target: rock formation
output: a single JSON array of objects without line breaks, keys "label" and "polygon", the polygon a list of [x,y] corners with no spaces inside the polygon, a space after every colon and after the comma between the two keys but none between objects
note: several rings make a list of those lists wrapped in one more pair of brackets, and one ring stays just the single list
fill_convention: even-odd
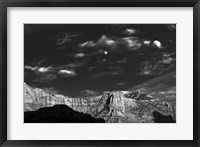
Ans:
[{"label": "rock formation", "polygon": [[33,88],[25,83],[24,84],[24,111],[35,111],[40,108],[47,107],[51,107],[55,105],[61,104],[66,105],[76,111],[86,114],[88,114],[95,118],[102,118],[105,122],[110,123],[169,123],[174,123],[176,118],[175,117],[175,111],[173,107],[168,103],[164,101],[158,100],[144,94],[139,91],[119,91],[105,92],[98,96],[94,96],[82,98],[73,98],[61,95],[55,94],[46,93],[41,89],[37,88]]}]

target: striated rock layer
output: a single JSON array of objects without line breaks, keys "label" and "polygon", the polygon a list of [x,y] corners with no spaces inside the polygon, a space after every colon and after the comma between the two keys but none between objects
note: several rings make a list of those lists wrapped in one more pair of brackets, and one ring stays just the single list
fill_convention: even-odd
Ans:
[{"label": "striated rock layer", "polygon": [[55,94],[46,93],[41,89],[37,88],[33,88],[25,83],[24,84],[24,111],[35,111],[43,107],[51,107],[59,104],[66,105],[76,111],[88,114],[95,118],[102,118],[105,122],[112,123],[170,123],[174,123],[176,118],[174,109],[168,102],[158,100],[144,94],[139,91],[119,91],[105,92],[101,95],[97,96],[81,98],[73,98],[61,95]]}]

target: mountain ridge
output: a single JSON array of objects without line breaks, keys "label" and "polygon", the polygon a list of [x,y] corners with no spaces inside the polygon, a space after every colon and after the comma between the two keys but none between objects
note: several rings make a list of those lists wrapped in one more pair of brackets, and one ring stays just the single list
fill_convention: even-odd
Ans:
[{"label": "mountain ridge", "polygon": [[105,122],[110,123],[149,123],[158,122],[162,123],[166,122],[169,123],[176,122],[176,116],[174,108],[167,102],[152,98],[152,97],[145,94],[139,91],[120,91],[118,90],[110,92],[108,91],[98,96],[94,96],[82,98],[73,98],[57,94],[50,94],[45,92],[41,89],[37,88],[33,88],[24,82],[24,112],[31,111],[36,111],[44,107],[52,107],[55,105],[66,105],[71,108],[75,111],[81,112],[85,114],[88,114],[95,118],[100,118],[105,120]]}]

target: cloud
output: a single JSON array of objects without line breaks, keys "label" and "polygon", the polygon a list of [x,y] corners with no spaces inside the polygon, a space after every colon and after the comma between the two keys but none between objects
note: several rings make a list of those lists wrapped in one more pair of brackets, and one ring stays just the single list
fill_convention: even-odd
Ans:
[{"label": "cloud", "polygon": [[70,42],[71,40],[72,42],[72,38],[80,36],[80,33],[78,36],[77,34],[65,33],[63,38],[56,39],[58,40],[56,41],[57,45],[63,45]]},{"label": "cloud", "polygon": [[104,58],[105,59],[101,59],[96,62],[102,64],[108,61]]},{"label": "cloud", "polygon": [[95,66],[89,66],[88,69],[88,71],[92,71],[97,69],[97,67]]},{"label": "cloud", "polygon": [[51,67],[53,66],[45,67],[36,67],[26,66],[24,67],[25,71],[24,69],[25,75],[25,79],[32,80],[30,81],[39,83],[46,82],[51,82],[59,78],[69,78],[77,75],[78,74],[74,71],[76,70],[69,69],[71,70],[67,69],[62,69],[65,68],[61,66],[59,67]]},{"label": "cloud", "polygon": [[64,69],[60,70],[57,72],[60,74],[75,75],[76,75],[75,71],[71,70]]},{"label": "cloud", "polygon": [[87,58],[83,58],[82,60],[82,58],[79,60],[72,61],[71,63],[62,65],[59,67],[58,68],[59,70],[64,69],[71,69],[76,70],[76,69],[84,66],[88,64],[91,60],[92,59],[88,57],[95,55],[95,54],[99,54],[98,53],[94,53],[96,52],[86,55]]},{"label": "cloud", "polygon": [[29,66],[25,66],[24,69],[31,70],[31,71],[35,71],[38,67],[37,66],[33,67]]},{"label": "cloud", "polygon": [[102,35],[100,39],[97,41],[96,45],[99,46],[111,46],[115,45],[115,41],[109,38],[105,35]]},{"label": "cloud", "polygon": [[57,43],[56,41],[57,45],[62,45],[67,43],[71,41],[70,35],[66,33],[63,38],[61,38],[57,39]]},{"label": "cloud", "polygon": [[59,77],[54,73],[49,73],[45,74],[37,75],[31,78],[32,82],[40,83],[44,83],[51,82],[57,79]]},{"label": "cloud", "polygon": [[81,53],[66,53],[62,54],[66,57],[77,58],[82,58],[86,56],[86,54],[84,53],[79,52]]},{"label": "cloud", "polygon": [[112,71],[107,71],[98,73],[91,76],[90,79],[101,79],[105,77],[109,77],[116,76],[122,74],[123,71],[121,70],[116,70]]},{"label": "cloud", "polygon": [[128,28],[123,32],[128,35],[132,35],[136,33],[137,31],[135,29],[131,28]]},{"label": "cloud", "polygon": [[108,67],[109,69],[114,70],[120,70],[121,66],[118,64],[116,65],[112,65]]},{"label": "cloud", "polygon": [[59,70],[58,73],[62,78],[68,78],[72,77],[77,76],[77,74],[74,70],[62,69],[63,70]]},{"label": "cloud", "polygon": [[93,52],[87,55],[89,56],[93,56],[97,55],[104,54],[104,50],[102,49],[98,49]]},{"label": "cloud", "polygon": [[115,84],[118,86],[123,86],[127,84],[127,82],[120,82]]},{"label": "cloud", "polygon": [[25,78],[26,79],[36,83],[42,83],[51,82],[58,78],[58,77],[54,70],[51,69],[51,67],[39,67],[37,66],[33,67],[29,66],[25,66],[24,68]]},{"label": "cloud", "polygon": [[37,63],[39,65],[37,66],[42,65],[46,60],[47,62],[47,58],[45,58],[41,60]]},{"label": "cloud", "polygon": [[58,78],[56,74],[52,73],[48,73],[48,74],[43,75],[41,79],[43,82],[47,82],[52,81]]},{"label": "cloud", "polygon": [[91,76],[90,79],[100,79],[105,77],[106,76],[111,76],[111,72],[100,72],[102,73],[98,73]]},{"label": "cloud", "polygon": [[111,75],[115,76],[113,75],[117,76],[115,75],[119,75],[123,72],[121,71],[114,71],[110,73],[112,74]]},{"label": "cloud", "polygon": [[172,57],[167,57],[169,58],[165,58],[161,61],[166,64],[171,64],[174,60]]},{"label": "cloud", "polygon": [[142,45],[141,40],[140,42],[139,38],[133,37],[126,37],[122,39],[125,41],[122,43],[125,43],[125,46],[129,47],[127,48],[131,50],[136,50],[140,48]]},{"label": "cloud", "polygon": [[84,47],[91,47],[89,48],[94,47],[98,47],[113,46],[115,43],[115,41],[109,38],[105,35],[102,35],[101,38],[96,41],[97,42],[91,41],[87,41],[79,45],[79,46],[83,48]]},{"label": "cloud", "polygon": [[85,65],[85,62],[74,62],[72,63],[64,65],[69,68],[73,68],[73,69],[81,67],[81,66]]},{"label": "cloud", "polygon": [[153,41],[153,46],[159,48],[159,49],[163,48],[163,47],[160,41],[156,40]]},{"label": "cloud", "polygon": [[29,66],[25,66],[24,69],[27,70],[33,71],[39,73],[37,72],[43,73],[47,72],[52,71],[52,67],[51,66],[47,67],[39,67],[37,66],[33,67]]},{"label": "cloud", "polygon": [[140,75],[160,75],[171,70],[175,68],[176,65],[175,62],[176,59],[168,56],[166,58],[165,54],[164,54],[161,60],[158,60],[154,58],[152,58],[148,60],[142,61],[141,64]]},{"label": "cloud", "polygon": [[151,41],[149,40],[144,40],[143,43],[144,45],[149,46],[151,43]]},{"label": "cloud", "polygon": [[75,53],[75,58],[81,58],[87,56],[83,53],[77,53],[76,55]]},{"label": "cloud", "polygon": [[37,68],[38,71],[43,73],[46,72],[50,71],[51,70],[51,66],[47,67],[41,67]]},{"label": "cloud", "polygon": [[128,59],[124,59],[116,61],[116,63],[121,64],[126,64],[128,61]]},{"label": "cloud", "polygon": [[88,41],[84,43],[80,44],[80,46],[81,48],[88,47],[104,48],[108,50],[115,51],[124,50],[122,51],[127,50],[136,50],[140,48],[143,44],[142,45],[141,39],[140,39],[136,37],[123,37],[112,39],[106,36],[107,35],[102,35],[100,39],[99,38],[96,42],[90,41]]},{"label": "cloud", "polygon": [[79,45],[79,46],[83,48],[84,47],[90,47],[88,48],[93,47],[97,45],[92,41],[88,41],[86,42],[85,42]]}]

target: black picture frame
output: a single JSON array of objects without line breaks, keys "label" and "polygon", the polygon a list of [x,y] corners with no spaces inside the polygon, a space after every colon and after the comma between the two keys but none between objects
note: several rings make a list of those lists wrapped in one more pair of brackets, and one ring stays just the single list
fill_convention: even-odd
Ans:
[{"label": "black picture frame", "polygon": [[[199,55],[200,29],[200,4],[199,0],[117,0],[66,0],[1,0],[0,5],[0,21],[0,27],[1,31],[0,32],[1,36],[0,43],[0,103],[0,144],[2,147],[6,146],[45,146],[49,145],[54,146],[72,146],[76,147],[81,146],[139,146],[143,147],[148,146],[174,146],[189,147],[196,146],[196,147],[200,145],[200,139],[199,135],[200,129],[199,125],[200,119],[199,115],[200,113],[200,108],[197,106],[200,106],[199,95],[199,78],[200,68],[198,68],[200,59],[198,59]],[[116,141],[108,140],[87,140],[83,141],[79,140],[33,140],[8,140],[7,137],[7,8],[10,7],[193,7],[193,58],[193,73],[194,77],[193,82],[193,119],[193,140],[143,140],[120,140]]]}]

